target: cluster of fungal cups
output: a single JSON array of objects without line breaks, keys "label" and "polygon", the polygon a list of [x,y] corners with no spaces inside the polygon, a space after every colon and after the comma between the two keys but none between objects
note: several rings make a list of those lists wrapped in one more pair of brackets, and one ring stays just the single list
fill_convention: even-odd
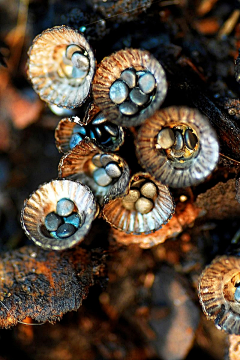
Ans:
[{"label": "cluster of fungal cups", "polygon": [[[167,92],[167,82],[165,73],[161,65],[148,51],[135,49],[121,50],[103,59],[97,68],[92,49],[81,33],[66,26],[59,26],[47,30],[35,38],[29,52],[28,74],[36,91],[47,103],[68,108],[78,108],[86,101],[91,100],[83,119],[77,116],[62,119],[56,128],[55,135],[57,148],[64,153],[58,167],[58,179],[42,186],[26,201],[22,213],[22,225],[27,234],[40,246],[59,250],[73,246],[82,241],[89,230],[92,222],[99,214],[112,226],[129,234],[139,235],[139,245],[146,248],[146,241],[141,242],[141,236],[155,232],[168,222],[174,213],[175,205],[168,186],[181,187],[195,185],[204,180],[216,166],[219,152],[217,138],[207,119],[196,110],[185,107],[172,107],[159,110]],[[134,132],[136,153],[139,163],[146,172],[140,172],[131,176],[127,162],[116,153],[124,142],[124,133],[138,126]],[[64,192],[58,190],[64,187]]]}]

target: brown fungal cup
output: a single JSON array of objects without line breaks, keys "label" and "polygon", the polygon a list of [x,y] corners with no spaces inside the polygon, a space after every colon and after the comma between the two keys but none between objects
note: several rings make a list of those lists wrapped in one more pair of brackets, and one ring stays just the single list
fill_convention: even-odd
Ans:
[{"label": "brown fungal cup", "polygon": [[148,234],[161,228],[162,225],[167,223],[174,213],[175,207],[173,200],[169,191],[168,187],[155,180],[150,174],[144,173],[138,173],[131,178],[128,189],[124,196],[118,198],[110,201],[105,204],[102,210],[102,214],[106,221],[110,223],[113,227],[130,234],[140,235],[144,233]]},{"label": "brown fungal cup", "polygon": [[37,92],[41,99],[48,103],[67,108],[74,108],[79,106],[85,101],[89,94],[92,80],[95,70],[95,63],[94,54],[84,36],[77,32],[77,31],[66,26],[57,26],[44,31],[34,39],[33,43],[29,50],[28,75],[33,85],[34,90]]},{"label": "brown fungal cup", "polygon": [[121,50],[102,60],[96,72],[93,82],[93,95],[96,103],[109,121],[119,125],[128,127],[139,125],[147,118],[153,114],[161,105],[165,98],[167,90],[167,85],[165,73],[160,63],[147,51],[134,49]]},{"label": "brown fungal cup", "polygon": [[205,180],[208,175],[213,171],[217,164],[219,156],[219,147],[217,137],[207,118],[196,110],[185,107],[170,107],[158,111],[141,126],[136,139],[136,154],[141,165],[158,180],[169,186],[177,188],[196,185]]},{"label": "brown fungal cup", "polygon": [[[74,133],[74,129],[76,129],[76,125],[79,126],[79,121],[77,120],[81,120],[76,116],[75,117],[62,119],[58,124],[55,130],[55,134],[56,146],[59,151],[64,153],[68,152],[71,148],[70,149],[70,144],[72,136]],[[82,128],[82,132],[86,132],[83,130],[87,127],[86,126],[80,125]]]},{"label": "brown fungal cup", "polygon": [[72,150],[65,155],[64,155],[60,161],[58,170],[59,170],[59,178],[67,178],[78,181],[89,186],[101,205],[103,201],[115,198],[121,195],[125,192],[129,179],[129,169],[127,163],[117,155],[112,153],[106,153],[101,150],[89,140],[84,140]]},{"label": "brown fungal cup", "polygon": [[[28,237],[34,241],[38,245],[46,249],[61,250],[69,248],[81,242],[89,231],[92,223],[98,212],[98,208],[93,195],[88,187],[76,182],[68,180],[54,180],[39,187],[25,202],[21,214],[21,224]],[[46,220],[50,213],[58,222],[55,228],[51,229],[52,223],[46,228]],[[75,217],[79,221],[76,223],[69,221],[69,216]],[[65,203],[70,204],[71,209],[66,211],[67,207]],[[60,228],[63,225],[62,233]],[[58,205],[64,202],[62,206]]]},{"label": "brown fungal cup", "polygon": [[240,262],[240,258],[237,256],[222,256],[216,258],[203,272],[199,282],[198,293],[201,305],[204,312],[208,319],[214,320],[216,326],[230,334],[240,335]]}]

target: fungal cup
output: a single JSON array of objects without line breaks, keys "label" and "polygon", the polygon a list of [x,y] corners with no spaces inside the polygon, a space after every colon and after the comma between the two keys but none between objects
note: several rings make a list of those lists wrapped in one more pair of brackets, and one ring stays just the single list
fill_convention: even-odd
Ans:
[{"label": "fungal cup", "polygon": [[154,179],[150,174],[144,173],[136,173],[131,179],[124,195],[113,200],[106,202],[102,210],[102,214],[106,221],[110,223],[114,227],[129,234],[139,235],[144,233],[148,234],[159,229],[168,222],[174,212],[175,208],[174,202],[167,186],[163,185]]},{"label": "fungal cup", "polygon": [[48,103],[56,105],[60,107],[73,108],[80,106],[86,99],[90,92],[91,84],[95,69],[95,62],[94,55],[86,39],[77,31],[66,26],[57,26],[44,31],[34,39],[32,46],[29,50],[28,75],[33,85],[34,90],[37,92],[41,99]]},{"label": "fungal cup", "polygon": [[38,245],[46,249],[61,250],[74,246],[81,242],[90,229],[92,222],[97,215],[98,208],[93,195],[88,187],[73,181],[67,180],[54,180],[49,183],[44,184],[25,201],[21,214],[21,224],[28,237],[34,241]]},{"label": "fungal cup", "polygon": [[169,186],[177,188],[196,185],[204,181],[209,174],[213,171],[217,164],[219,156],[219,147],[217,137],[207,118],[200,114],[196,109],[192,109],[185,107],[169,107],[158,111],[141,126],[136,139],[136,153],[141,165],[158,180]]},{"label": "fungal cup", "polygon": [[165,73],[160,63],[147,51],[134,49],[121,50],[102,60],[96,72],[93,82],[93,95],[96,103],[109,121],[118,125],[127,127],[136,126],[140,124],[157,110],[165,99],[167,89],[167,85]]},{"label": "fungal cup", "polygon": [[119,156],[113,153],[107,153],[102,151],[89,140],[84,140],[72,150],[62,157],[59,164],[59,178],[66,178],[78,181],[89,186],[100,204],[107,199],[112,199],[117,197],[124,193],[129,180],[129,168],[126,162]]},{"label": "fungal cup", "polygon": [[222,256],[217,258],[207,267],[206,267],[202,274],[199,282],[198,293],[201,305],[206,316],[210,319],[215,321],[215,324],[218,328],[223,330],[230,334],[240,335],[240,262],[240,258],[237,256]]}]

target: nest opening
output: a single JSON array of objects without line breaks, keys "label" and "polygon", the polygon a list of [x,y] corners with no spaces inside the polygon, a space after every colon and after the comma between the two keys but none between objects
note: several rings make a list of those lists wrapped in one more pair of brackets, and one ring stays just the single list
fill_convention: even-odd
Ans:
[{"label": "nest opening", "polygon": [[80,84],[84,81],[90,70],[90,60],[87,51],[81,47],[75,44],[67,45],[60,47],[62,61],[59,63],[58,74],[61,78],[67,77],[68,79],[72,79],[76,80],[76,85]]},{"label": "nest opening", "polygon": [[139,177],[139,178],[132,181],[128,194],[123,198],[123,206],[128,210],[134,210],[139,212],[143,215],[144,214],[148,214],[153,209],[155,201],[158,195],[158,190],[156,185],[151,181],[143,177]]},{"label": "nest opening", "polygon": [[122,71],[120,77],[114,81],[111,85],[109,89],[109,97],[113,104],[117,106],[120,114],[123,116],[131,117],[139,115],[145,111],[155,98],[156,90],[156,81],[154,75],[150,71],[143,68],[140,71],[135,68],[131,67]]},{"label": "nest opening", "polygon": [[88,163],[88,175],[92,177],[97,185],[102,187],[106,187],[109,185],[113,186],[112,185],[117,182],[122,174],[122,166],[121,162],[117,161],[116,161],[115,157],[109,154],[102,154],[98,153],[97,155],[96,153]]},{"label": "nest opening", "polygon": [[198,137],[195,130],[185,124],[181,124],[162,128],[159,132],[156,138],[156,148],[165,153],[168,159],[173,162],[185,163],[185,161],[189,161],[193,158],[197,157],[199,152],[200,148]]},{"label": "nest opening", "polygon": [[118,126],[107,121],[105,117],[100,113],[95,116],[92,122],[85,126],[77,124],[73,127],[71,136],[69,142],[69,146],[71,150],[77,145],[84,139],[87,137],[91,139],[92,141],[96,141],[97,146],[102,146],[106,148],[106,149],[110,149],[120,143],[120,134]]},{"label": "nest opening", "polygon": [[81,228],[84,222],[84,218],[83,214],[80,214],[76,205],[73,201],[67,198],[62,198],[57,202],[55,210],[47,213],[47,214],[43,220],[44,223],[40,225],[40,230],[43,236],[56,239],[61,240],[67,239],[76,233],[79,228]]}]

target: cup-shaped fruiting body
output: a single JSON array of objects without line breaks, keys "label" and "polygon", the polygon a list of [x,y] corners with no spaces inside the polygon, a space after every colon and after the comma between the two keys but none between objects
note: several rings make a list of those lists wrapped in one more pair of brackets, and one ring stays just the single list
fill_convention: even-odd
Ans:
[{"label": "cup-shaped fruiting body", "polygon": [[90,141],[84,139],[80,144],[74,147],[72,151],[63,156],[60,161],[58,169],[60,178],[67,178],[78,181],[89,186],[93,192],[100,204],[107,200],[115,198],[122,195],[126,190],[129,180],[129,169],[127,163],[119,156],[113,153],[107,153],[102,151]]},{"label": "cup-shaped fruiting body", "polygon": [[55,134],[56,146],[59,151],[59,152],[66,153],[79,143],[85,138],[87,133],[86,129],[86,125],[81,124],[80,125],[78,121],[79,117],[75,116],[74,117],[62,119],[58,124],[55,130]]},{"label": "cup-shaped fruiting body", "polygon": [[54,180],[39,187],[25,202],[21,214],[21,224],[28,237],[34,241],[38,245],[46,249],[61,250],[69,248],[81,242],[89,231],[92,223],[97,214],[98,208],[93,194],[88,187],[74,181],[64,180]]},{"label": "cup-shaped fruiting body", "polygon": [[196,185],[205,180],[208,175],[213,171],[217,164],[219,156],[219,146],[216,134],[214,130],[211,126],[207,118],[195,109],[191,109],[187,107],[170,107],[158,111],[141,126],[136,141],[136,153],[141,165],[158,180],[169,186],[177,188]]},{"label": "cup-shaped fruiting body", "polygon": [[55,131],[56,145],[59,151],[65,153],[73,149],[77,145],[84,139],[86,138],[90,139],[93,143],[103,151],[116,151],[123,144],[124,140],[124,133],[123,128],[115,124],[109,122],[103,114],[103,113],[99,111],[89,118],[89,122],[85,125],[81,123],[79,118],[76,116],[69,118],[62,119],[59,123]]},{"label": "cup-shaped fruiting body", "polygon": [[51,104],[54,104],[60,107],[73,108],[80,106],[89,95],[93,76],[95,71],[95,63],[94,54],[84,36],[79,33],[75,30],[65,26],[57,26],[44,31],[34,39],[33,43],[29,50],[28,75],[33,85],[34,90],[37,92],[41,99]]},{"label": "cup-shaped fruiting body", "polygon": [[236,256],[222,256],[216,258],[203,272],[199,281],[198,294],[204,312],[208,319],[214,320],[216,326],[230,334],[240,335],[240,257]]},{"label": "cup-shaped fruiting body", "polygon": [[130,180],[128,189],[124,196],[110,201],[105,204],[102,210],[102,214],[106,221],[110,223],[114,227],[129,234],[139,235],[144,233],[148,234],[161,228],[163,224],[166,224],[173,214],[175,209],[175,204],[169,191],[168,187],[155,180],[150,174],[144,173],[137,173]]},{"label": "cup-shaped fruiting body", "polygon": [[134,49],[121,50],[102,60],[96,72],[93,82],[93,95],[96,103],[109,121],[119,125],[128,127],[139,125],[147,118],[153,114],[161,105],[165,98],[167,90],[167,85],[165,73],[160,63],[147,51]]}]

